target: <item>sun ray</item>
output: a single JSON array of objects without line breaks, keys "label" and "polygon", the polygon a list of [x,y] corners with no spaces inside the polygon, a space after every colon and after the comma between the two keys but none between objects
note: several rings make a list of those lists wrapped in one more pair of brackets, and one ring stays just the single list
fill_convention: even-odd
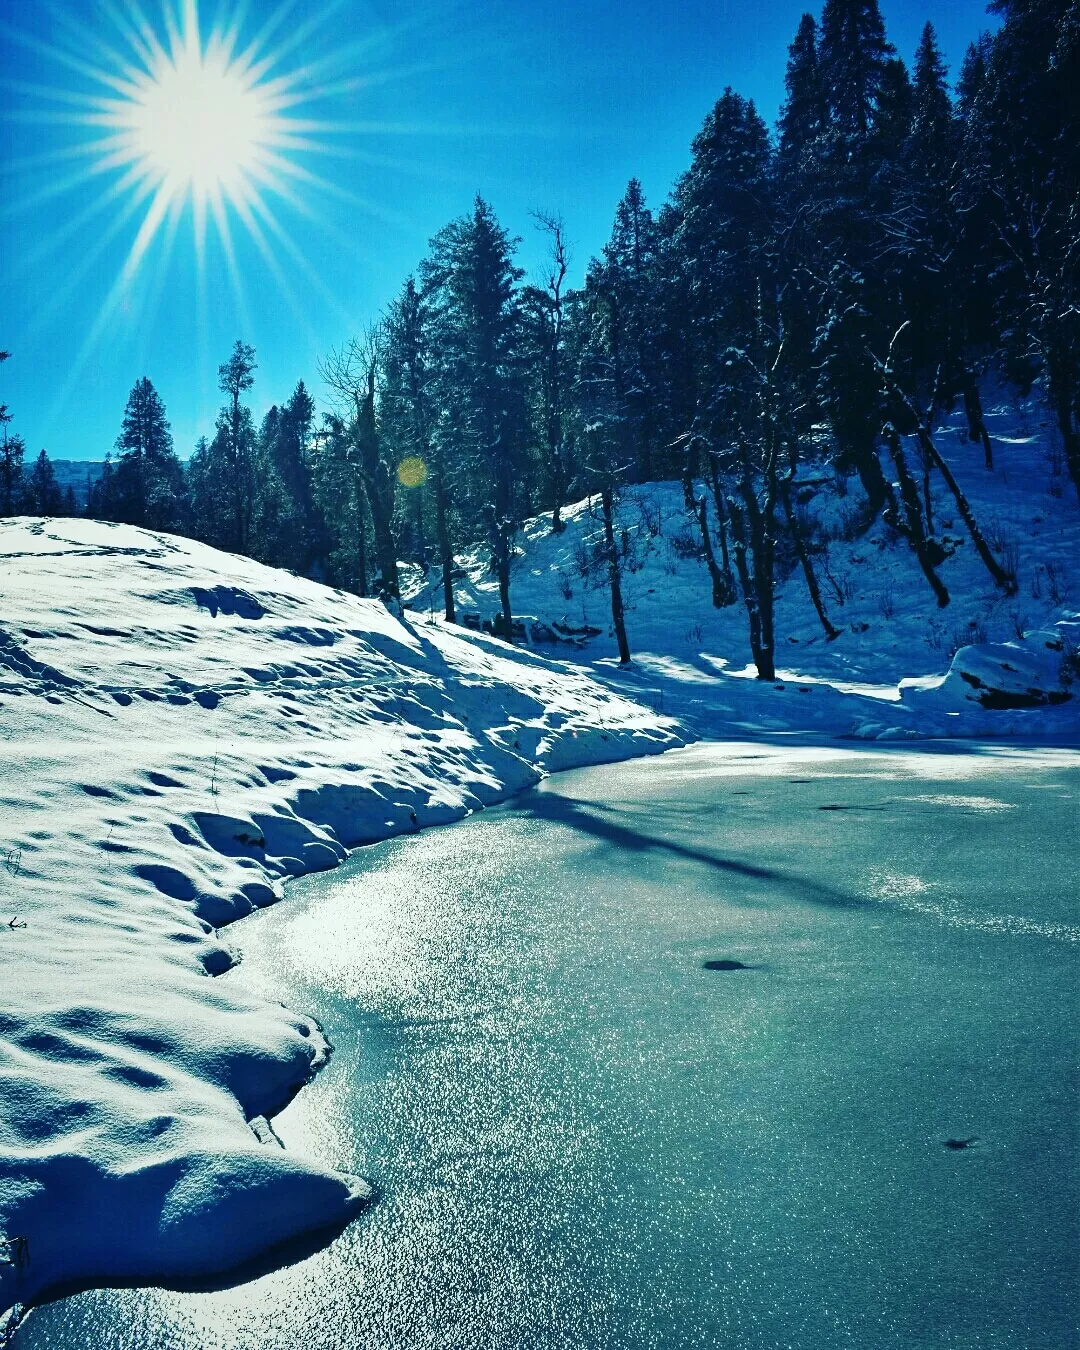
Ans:
[{"label": "sun ray", "polygon": [[[0,84],[25,102],[13,116],[40,126],[77,128],[77,139],[6,163],[25,177],[25,189],[11,205],[0,204],[0,219],[45,207],[57,223],[43,238],[35,237],[13,266],[41,272],[61,250],[79,255],[49,286],[34,314],[35,327],[51,322],[89,275],[114,267],[58,398],[70,398],[100,344],[112,340],[122,321],[130,332],[144,326],[174,280],[180,236],[193,251],[195,365],[205,368],[208,327],[233,311],[237,333],[251,332],[246,267],[267,278],[306,332],[311,328],[310,297],[344,326],[354,322],[301,243],[316,236],[345,254],[364,254],[365,236],[357,217],[407,230],[412,224],[390,207],[365,197],[331,166],[347,159],[418,173],[424,167],[369,153],[355,143],[375,137],[439,135],[438,125],[334,117],[350,94],[441,68],[441,62],[400,61],[412,45],[402,36],[419,29],[429,34],[433,16],[424,5],[403,20],[375,21],[365,34],[353,34],[342,21],[347,0],[220,0],[212,21],[201,27],[199,0],[96,0],[92,8],[61,0],[42,0],[51,22],[40,33],[15,31],[10,7],[0,21],[0,31],[33,55],[32,72],[52,67],[56,81],[4,79]],[[57,205],[71,195],[72,209]]]},{"label": "sun ray", "polygon": [[226,271],[236,306],[241,326],[246,331],[251,331],[252,327],[241,271],[237,263],[231,228],[224,198],[220,188],[216,188],[209,197],[210,214],[215,223],[226,261]]},{"label": "sun ray", "polygon": [[275,281],[279,291],[285,298],[296,321],[312,342],[316,340],[315,331],[311,324],[309,314],[302,304],[286,274],[277,259],[252,211],[249,201],[241,195],[236,204],[236,210]]},{"label": "sun ray", "polygon": [[[43,261],[56,249],[81,233],[95,219],[122,197],[128,187],[135,186],[130,175],[117,181],[104,193],[91,199],[87,206],[21,256],[18,261],[19,271],[30,271]],[[140,185],[129,197],[104,233],[96,235],[90,250],[84,250],[75,273],[84,274],[88,257],[97,258],[100,254],[103,242],[111,241],[138,210],[153,189],[148,185]],[[73,273],[64,276],[66,283]]]},{"label": "sun ray", "polygon": [[[258,194],[251,201],[252,208],[263,221],[293,262],[297,266],[343,327],[350,327],[354,318],[344,308],[339,299]],[[341,243],[350,243],[342,236]]]}]

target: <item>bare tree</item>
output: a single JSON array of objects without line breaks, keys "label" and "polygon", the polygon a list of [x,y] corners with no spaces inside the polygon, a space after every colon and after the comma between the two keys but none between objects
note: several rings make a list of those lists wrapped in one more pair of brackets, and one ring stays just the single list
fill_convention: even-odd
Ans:
[{"label": "bare tree", "polygon": [[564,352],[566,311],[565,285],[570,259],[562,218],[555,214],[535,210],[532,217],[550,242],[545,287],[527,287],[523,293],[523,305],[532,322],[537,359],[539,415],[544,463],[552,502],[552,532],[558,534],[566,528],[560,514],[567,494],[569,474],[565,420],[566,387],[568,377]]},{"label": "bare tree", "polygon": [[372,521],[376,557],[380,574],[379,593],[382,600],[400,602],[396,542],[393,530],[395,495],[394,468],[380,432],[376,396],[377,376],[380,360],[380,333],[373,328],[362,339],[354,338],[319,361],[320,375],[331,391],[346,430],[350,453],[355,456]]}]

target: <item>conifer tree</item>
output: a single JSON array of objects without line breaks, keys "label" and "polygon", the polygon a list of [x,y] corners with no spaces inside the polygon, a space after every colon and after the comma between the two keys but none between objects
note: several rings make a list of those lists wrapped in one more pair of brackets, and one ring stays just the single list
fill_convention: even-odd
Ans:
[{"label": "conifer tree", "polygon": [[610,312],[611,338],[618,348],[620,414],[625,420],[620,452],[629,477],[645,481],[662,470],[661,421],[664,412],[660,370],[660,318],[657,290],[660,281],[658,264],[659,242],[657,227],[639,180],[633,178],[617,206],[611,235],[602,253],[602,271],[595,272],[595,284],[603,286]]},{"label": "conifer tree", "polygon": [[521,295],[525,361],[530,373],[529,396],[535,439],[540,446],[546,484],[546,505],[552,509],[552,533],[561,533],[565,527],[561,517],[570,477],[570,459],[565,417],[568,392],[568,372],[566,366],[567,317],[566,280],[571,262],[562,219],[549,213],[537,212],[533,214],[539,229],[547,235],[549,242],[545,284],[524,286]]},{"label": "conifer tree", "polygon": [[826,0],[822,11],[819,61],[830,125],[839,141],[847,145],[865,140],[874,126],[888,58],[895,52],[886,38],[885,27],[877,0]]},{"label": "conifer tree", "polygon": [[3,424],[0,433],[0,516],[10,516],[18,513],[22,510],[24,495],[24,470],[25,440],[19,435],[10,433],[8,429],[9,416],[5,407],[0,415]]},{"label": "conifer tree", "polygon": [[28,481],[26,495],[26,504],[29,511],[34,515],[47,516],[62,514],[64,506],[64,498],[57,480],[55,470],[44,447],[39,453]]},{"label": "conifer tree", "polygon": [[175,453],[171,431],[163,402],[149,379],[142,376],[131,390],[124,413],[122,426],[115,445],[119,455],[107,505],[111,518],[158,530],[175,530],[182,527],[184,514],[184,490],[183,469]]},{"label": "conifer tree", "polygon": [[1074,0],[995,0],[991,7],[1004,21],[993,38],[975,106],[974,128],[965,145],[969,175],[984,188],[999,245],[996,276],[999,341],[1014,369],[1041,370],[1062,441],[1069,473],[1080,494],[1080,128],[1080,20]]},{"label": "conifer tree", "polygon": [[286,404],[272,406],[265,416],[258,435],[257,502],[255,516],[256,556],[309,576],[315,568],[323,545],[321,516],[314,498],[310,450],[315,410],[314,401],[301,380]]},{"label": "conifer tree", "polygon": [[519,285],[524,273],[513,261],[516,244],[497,221],[491,206],[478,195],[471,215],[450,223],[434,239],[420,274],[434,305],[434,344],[439,353],[440,406],[446,420],[446,445],[469,508],[482,525],[491,549],[492,567],[498,579],[502,632],[509,641],[512,633],[510,578],[513,538],[525,513],[530,472]]},{"label": "conifer tree", "polygon": [[242,396],[254,385],[255,355],[254,348],[237,339],[229,359],[219,366],[219,387],[228,399],[217,416],[215,437],[208,450],[212,478],[216,479],[224,495],[224,511],[218,516],[217,537],[209,540],[233,552],[250,552],[256,495],[256,436],[250,409],[241,402]]},{"label": "conifer tree", "polygon": [[911,135],[908,159],[917,172],[929,182],[939,185],[945,184],[951,172],[958,148],[956,123],[946,81],[947,72],[941,55],[933,25],[929,21],[924,26],[916,56],[913,98]]},{"label": "conifer tree", "polygon": [[433,320],[431,299],[410,276],[386,315],[382,356],[384,378],[382,401],[384,427],[399,463],[413,461],[412,477],[416,479],[414,511],[422,512],[424,495],[430,495],[435,519],[436,542],[441,567],[445,618],[452,623],[456,618],[453,588],[452,485],[445,437],[440,434],[437,357],[431,345]]},{"label": "conifer tree", "polygon": [[385,435],[377,395],[377,379],[381,359],[382,333],[373,331],[363,340],[353,339],[321,361],[320,371],[325,382],[334,391],[338,404],[339,435],[333,441],[339,452],[356,465],[372,522],[375,551],[379,569],[378,593],[384,601],[400,603],[397,544],[394,528],[396,481],[391,439]]},{"label": "conifer tree", "polygon": [[[23,508],[25,440],[19,435],[12,435],[8,429],[13,418],[7,404],[0,404],[0,516],[11,516],[20,512]],[[10,352],[0,350],[0,364],[10,358]]]},{"label": "conifer tree", "polygon": [[778,168],[783,179],[798,179],[807,172],[813,149],[825,126],[826,114],[825,96],[818,59],[818,28],[813,16],[807,13],[802,16],[795,38],[790,45],[785,80],[786,99],[782,108],[778,125]]}]

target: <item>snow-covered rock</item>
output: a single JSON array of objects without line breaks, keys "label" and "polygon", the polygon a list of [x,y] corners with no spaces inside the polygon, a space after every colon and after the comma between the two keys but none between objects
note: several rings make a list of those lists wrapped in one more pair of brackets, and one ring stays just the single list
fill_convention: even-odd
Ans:
[{"label": "snow-covered rock", "polygon": [[0,520],[0,962],[0,1307],[34,1300],[60,1285],[194,1278],[238,1266],[302,1232],[343,1224],[365,1202],[367,1185],[334,1169],[334,1159],[299,1158],[279,1148],[266,1124],[327,1058],[324,1035],[304,1014],[238,996],[219,978],[235,958],[217,929],[281,898],[287,877],[337,864],[353,846],[455,819],[534,783],[549,769],[662,751],[685,740],[674,723],[574,670],[487,638],[394,618],[384,607],[179,538],[85,520]]},{"label": "snow-covered rock", "polygon": [[960,708],[969,703],[990,710],[1030,709],[1061,705],[1073,699],[1073,684],[1078,674],[1070,635],[1080,627],[1075,621],[1065,620],[1053,628],[1026,632],[1022,638],[1007,642],[970,645],[958,649],[945,678],[929,687],[906,682],[902,687],[902,698],[918,709]]}]

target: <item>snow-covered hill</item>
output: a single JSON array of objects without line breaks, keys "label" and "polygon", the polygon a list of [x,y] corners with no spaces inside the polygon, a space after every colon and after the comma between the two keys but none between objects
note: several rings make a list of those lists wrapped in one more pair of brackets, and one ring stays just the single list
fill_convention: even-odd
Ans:
[{"label": "snow-covered hill", "polygon": [[32,1300],[56,1285],[130,1280],[160,1282],[234,1267],[297,1233],[346,1221],[368,1194],[363,1182],[280,1150],[265,1123],[325,1059],[327,1042],[303,1013],[240,999],[216,976],[234,960],[218,928],[280,897],[290,875],[335,865],[355,845],[456,818],[534,783],[545,770],[660,751],[684,741],[675,724],[573,671],[491,640],[398,620],[383,607],[184,540],[85,520],[0,520],[0,962],[0,1307]]},{"label": "snow-covered hill", "polygon": [[[858,534],[861,489],[828,466],[802,471],[797,496],[807,529],[827,546],[813,558],[826,607],[841,637],[827,641],[797,562],[780,574],[776,601],[777,687],[755,681],[743,605],[714,610],[698,532],[684,508],[681,484],[665,483],[626,488],[619,509],[620,533],[627,551],[623,588],[634,669],[618,673],[608,594],[602,574],[586,580],[581,564],[602,536],[599,500],[581,501],[563,512],[568,528],[553,536],[550,514],[526,523],[511,577],[514,613],[601,631],[580,650],[561,645],[553,650],[592,665],[598,674],[689,721],[704,735],[815,729],[841,735],[1076,736],[1080,731],[1080,697],[1032,710],[987,706],[959,670],[995,660],[992,653],[959,656],[955,679],[944,679],[958,650],[1010,644],[997,661],[1037,670],[1040,689],[1055,697],[1071,692],[1059,682],[1062,662],[1080,641],[1080,516],[1049,416],[1035,398],[1020,406],[1002,396],[987,411],[996,468],[986,471],[981,447],[967,441],[960,416],[934,434],[998,559],[1016,573],[1017,594],[1007,597],[993,582],[970,540],[953,498],[937,474],[931,484],[936,534],[951,552],[939,570],[952,600],[940,610],[909,545],[880,521]],[[490,618],[498,611],[497,583],[480,551],[465,557],[455,596],[460,613]],[[407,600],[418,613],[440,611],[441,581],[434,573],[428,586],[416,583]],[[920,465],[917,449],[909,442],[908,459],[913,471]],[[1027,686],[1005,680],[1021,698]]]}]

